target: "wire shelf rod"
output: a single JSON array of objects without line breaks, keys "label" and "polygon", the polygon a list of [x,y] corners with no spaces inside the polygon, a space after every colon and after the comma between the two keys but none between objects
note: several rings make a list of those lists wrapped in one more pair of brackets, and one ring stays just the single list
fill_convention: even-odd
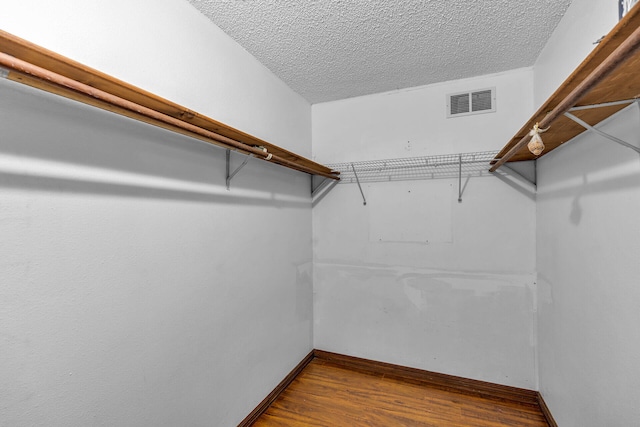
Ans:
[{"label": "wire shelf rod", "polygon": [[405,158],[336,163],[329,165],[332,169],[340,172],[341,183],[371,182],[447,178],[459,177],[460,175],[471,176],[486,176],[490,175],[488,171],[489,163],[497,155],[496,151],[465,153]]}]

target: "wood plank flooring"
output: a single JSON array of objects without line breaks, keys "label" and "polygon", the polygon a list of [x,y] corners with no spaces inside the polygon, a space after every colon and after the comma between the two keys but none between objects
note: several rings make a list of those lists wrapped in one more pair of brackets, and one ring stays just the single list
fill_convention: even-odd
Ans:
[{"label": "wood plank flooring", "polygon": [[294,427],[303,426],[445,426],[460,427],[464,426],[485,427],[512,426],[531,427],[549,427],[538,406],[493,400],[434,388],[411,381],[405,381],[373,373],[349,369],[329,361],[316,358],[305,368],[279,397],[252,426],[268,426]]}]

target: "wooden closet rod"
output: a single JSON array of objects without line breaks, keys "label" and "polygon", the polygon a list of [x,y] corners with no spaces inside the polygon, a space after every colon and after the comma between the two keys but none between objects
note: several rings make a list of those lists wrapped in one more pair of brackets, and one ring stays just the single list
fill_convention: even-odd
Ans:
[{"label": "wooden closet rod", "polygon": [[[577,104],[580,99],[610,74],[636,51],[640,46],[640,27],[639,27],[623,42],[599,65],[554,108],[539,123],[539,128],[547,128],[555,120]],[[512,157],[523,147],[527,144],[531,137],[527,134],[490,168],[491,173],[495,171]]]},{"label": "wooden closet rod", "polygon": [[[260,146],[250,145],[188,121],[205,122],[206,127],[225,126],[208,118],[122,82],[49,51],[32,44],[0,30],[0,66],[11,70],[6,77],[11,80],[19,82],[154,125],[216,145],[246,154],[252,154],[258,158],[275,163],[299,171],[332,179],[339,179],[338,174],[326,167],[231,128],[226,128],[227,133],[235,133],[243,138],[256,141]],[[23,57],[35,57],[36,62],[52,62],[55,68],[61,68],[69,74],[82,72],[82,80],[92,82],[92,77],[106,89],[114,86],[118,95],[55,72],[14,56],[16,47],[26,47]],[[152,103],[160,106],[169,113],[150,107]],[[135,98],[144,102],[139,103],[127,98]],[[64,66],[69,65],[70,72]],[[8,49],[11,54],[3,52]]]}]

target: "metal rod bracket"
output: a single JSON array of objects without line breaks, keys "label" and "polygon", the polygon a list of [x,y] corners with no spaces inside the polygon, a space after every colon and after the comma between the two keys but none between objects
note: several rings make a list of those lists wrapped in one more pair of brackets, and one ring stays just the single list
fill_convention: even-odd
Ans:
[{"label": "metal rod bracket", "polygon": [[592,126],[586,122],[579,118],[568,112],[565,112],[564,115],[568,118],[579,124],[588,130],[592,131],[608,139],[617,143],[633,150],[640,153],[640,148],[633,145],[616,137],[606,133]]},{"label": "metal rod bracket", "polygon": [[316,180],[316,176],[312,175],[311,178],[311,194],[312,198],[318,193],[324,189],[329,183],[329,181],[333,181],[328,178],[322,177],[318,178],[322,178],[319,183],[315,186],[314,181]]},{"label": "metal rod bracket", "polygon": [[462,155],[459,155],[459,171],[458,175],[459,181],[459,192],[458,203],[461,203],[462,201]]},{"label": "metal rod bracket", "polygon": [[240,170],[246,165],[250,158],[255,156],[253,154],[249,154],[244,160],[234,171],[230,173],[230,164],[231,150],[227,148],[226,153],[226,187],[229,192],[230,188],[231,181]]},{"label": "metal rod bracket", "polygon": [[503,168],[508,170],[515,175],[519,177],[527,182],[537,189],[537,163],[534,159],[534,177],[535,178],[531,179],[527,177],[523,174],[511,167],[506,164],[502,166]]},{"label": "metal rod bracket", "polygon": [[360,190],[363,200],[363,205],[366,205],[367,204],[365,196],[363,191],[357,174],[354,166],[352,162],[351,167],[352,169],[358,186]]},{"label": "metal rod bracket", "polygon": [[312,205],[314,206],[322,200],[339,182],[338,180],[329,179],[325,179],[313,190],[312,195]]}]

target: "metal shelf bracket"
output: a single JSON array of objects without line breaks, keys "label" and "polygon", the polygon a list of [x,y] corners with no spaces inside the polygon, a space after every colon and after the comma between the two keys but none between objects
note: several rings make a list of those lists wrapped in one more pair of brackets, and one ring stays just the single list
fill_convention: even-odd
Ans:
[{"label": "metal shelf bracket", "polygon": [[537,161],[533,160],[533,173],[533,177],[529,177],[512,167],[506,164],[501,167],[508,170],[513,174],[528,183],[532,185],[534,189],[537,189]]},{"label": "metal shelf bracket", "polygon": [[640,154],[640,148],[633,145],[616,137],[606,133],[592,126],[579,118],[568,112],[563,114],[568,118],[581,125],[586,129],[594,132],[610,140],[635,151]]},{"label": "metal shelf bracket", "polygon": [[234,171],[230,173],[231,150],[227,148],[226,153],[226,185],[227,191],[230,191],[230,187],[231,181],[240,170],[246,165],[250,158],[255,156],[253,154],[249,154],[244,160]]},{"label": "metal shelf bracket", "polygon": [[352,169],[358,186],[363,199],[363,205],[366,205],[367,204],[365,196],[361,186],[360,181],[357,174],[354,166],[352,162],[351,167]]},{"label": "metal shelf bracket", "polygon": [[462,184],[462,155],[459,155],[459,169],[458,173],[459,185],[459,192],[458,203],[462,203],[462,195],[463,191]]},{"label": "metal shelf bracket", "polygon": [[[339,182],[339,180],[336,180],[313,175],[311,177],[311,194],[312,202],[314,206],[328,194]],[[319,180],[319,183],[315,183]]]}]

